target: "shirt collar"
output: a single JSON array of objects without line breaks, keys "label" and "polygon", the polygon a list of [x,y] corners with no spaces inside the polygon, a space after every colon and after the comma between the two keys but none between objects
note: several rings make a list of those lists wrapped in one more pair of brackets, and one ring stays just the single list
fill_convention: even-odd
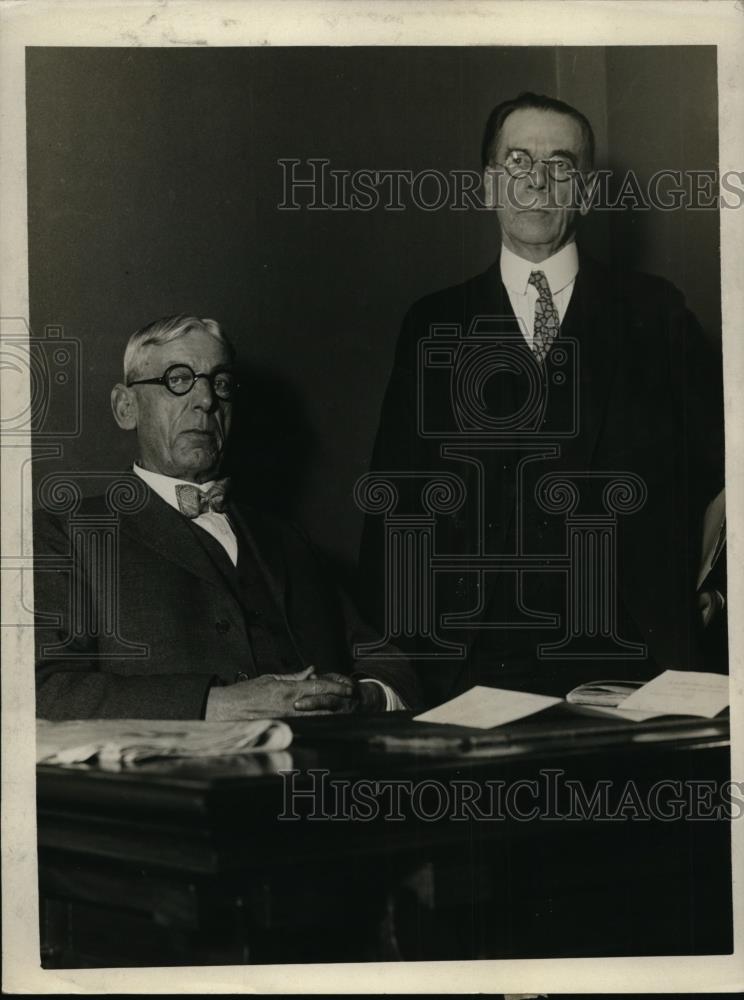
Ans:
[{"label": "shirt collar", "polygon": [[552,295],[560,292],[575,280],[579,267],[578,253],[576,244],[573,240],[555,254],[540,263],[535,263],[520,257],[502,244],[500,262],[501,279],[508,290],[521,295],[526,294],[531,271],[541,270],[546,276]]},{"label": "shirt collar", "polygon": [[[169,505],[178,510],[179,506],[176,494],[176,486],[188,483],[182,480],[155,472],[143,469],[135,463],[133,467],[134,474],[140,478]],[[210,488],[214,481],[198,484],[199,489],[204,491]],[[189,482],[188,485],[198,485]]]}]

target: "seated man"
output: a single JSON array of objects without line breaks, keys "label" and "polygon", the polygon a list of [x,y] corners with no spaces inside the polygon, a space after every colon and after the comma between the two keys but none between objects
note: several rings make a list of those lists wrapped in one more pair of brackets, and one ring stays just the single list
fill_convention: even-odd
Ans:
[{"label": "seated man", "polygon": [[77,531],[73,538],[72,522],[43,509],[35,518],[37,645],[37,715],[49,719],[113,718],[232,719],[416,707],[419,696],[415,673],[406,662],[354,661],[354,645],[374,638],[349,602],[325,577],[305,538],[294,528],[236,503],[226,494],[227,480],[217,480],[230,429],[237,384],[233,368],[234,351],[216,321],[178,315],[153,322],[130,337],[124,357],[124,383],[115,385],[110,399],[118,426],[137,433],[138,457],[134,467],[141,497],[117,519],[114,570],[104,569],[94,530],[113,516],[103,497],[81,500],[74,514]]}]

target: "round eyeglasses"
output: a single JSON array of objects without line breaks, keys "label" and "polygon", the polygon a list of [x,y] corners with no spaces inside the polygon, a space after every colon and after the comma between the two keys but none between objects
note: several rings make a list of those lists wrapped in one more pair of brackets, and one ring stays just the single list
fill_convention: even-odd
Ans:
[{"label": "round eyeglasses", "polygon": [[192,368],[185,364],[176,364],[168,367],[161,377],[128,381],[127,386],[147,384],[163,385],[166,389],[175,395],[180,396],[188,394],[193,388],[198,378],[205,378],[209,383],[214,393],[220,400],[229,401],[233,399],[239,385],[231,371],[221,370],[210,374],[202,372],[194,372]]},{"label": "round eyeglasses", "polygon": [[574,163],[569,157],[556,155],[546,159],[533,159],[529,153],[523,150],[511,150],[502,164],[512,177],[519,178],[529,175],[539,163],[545,164],[548,174],[554,181],[567,181],[578,172]]}]

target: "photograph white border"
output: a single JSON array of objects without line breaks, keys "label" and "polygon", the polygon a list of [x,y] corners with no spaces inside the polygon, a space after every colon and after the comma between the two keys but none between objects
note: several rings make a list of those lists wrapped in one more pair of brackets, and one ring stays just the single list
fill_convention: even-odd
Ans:
[{"label": "photograph white border", "polygon": [[[649,0],[482,0],[473,3],[456,0],[314,0],[274,2],[263,0],[179,0],[112,2],[105,0],[4,0],[0,5],[0,317],[29,317],[26,179],[24,50],[26,46],[137,46],[160,47],[409,45],[716,45],[718,62],[720,171],[744,170],[744,1]],[[735,955],[661,958],[586,959],[133,969],[42,970],[39,965],[36,868],[33,633],[28,627],[2,629],[2,832],[3,990],[10,993],[333,993],[434,992],[543,993],[724,992],[744,989],[744,818],[733,823]],[[744,267],[744,211],[721,211],[722,322],[725,378],[731,682],[732,779],[744,779],[744,652],[740,614],[744,609],[744,457],[741,431],[744,426]],[[18,471],[30,456],[30,441],[15,439],[12,447],[2,446],[2,537],[6,551],[18,553],[20,533],[30,539],[31,517],[29,490],[22,510]],[[12,561],[2,566],[2,619],[17,622],[21,566]],[[19,413],[28,402],[21,385],[5,382],[3,413]]]}]

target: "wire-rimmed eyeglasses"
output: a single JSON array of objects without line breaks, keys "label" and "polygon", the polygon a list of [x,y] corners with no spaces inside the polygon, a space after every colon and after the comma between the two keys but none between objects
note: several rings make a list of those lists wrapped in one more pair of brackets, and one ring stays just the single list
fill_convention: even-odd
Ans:
[{"label": "wire-rimmed eyeglasses", "polygon": [[199,378],[205,378],[209,383],[214,393],[220,400],[227,401],[232,400],[239,387],[238,383],[233,372],[226,370],[219,370],[210,374],[202,372],[196,372],[187,364],[175,364],[168,367],[161,377],[127,381],[127,386],[147,384],[163,385],[166,389],[175,395],[182,396],[190,392]]},{"label": "wire-rimmed eyeglasses", "polygon": [[502,165],[512,177],[519,178],[530,175],[539,162],[545,164],[549,176],[555,181],[567,181],[578,172],[576,166],[569,156],[554,155],[546,159],[534,159],[527,151],[516,149],[509,152],[504,162],[498,165]]}]

